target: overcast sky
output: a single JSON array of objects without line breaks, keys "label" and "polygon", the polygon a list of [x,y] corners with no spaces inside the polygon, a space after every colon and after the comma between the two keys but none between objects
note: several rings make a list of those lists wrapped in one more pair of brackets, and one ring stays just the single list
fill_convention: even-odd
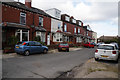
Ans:
[{"label": "overcast sky", "polygon": [[[118,34],[118,1],[120,0],[32,0],[32,6],[40,9],[45,10],[52,8],[56,8],[60,10],[61,10],[62,14],[67,14],[71,16],[74,16],[75,19],[82,20],[84,24],[85,25],[89,24],[93,31],[97,32],[98,37],[103,36],[101,35],[110,36],[117,36]],[[25,1],[23,0],[19,0],[23,2]]]}]

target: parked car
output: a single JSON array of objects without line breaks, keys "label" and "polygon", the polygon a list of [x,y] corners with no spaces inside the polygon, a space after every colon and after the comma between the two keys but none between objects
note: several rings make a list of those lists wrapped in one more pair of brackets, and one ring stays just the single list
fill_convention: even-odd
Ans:
[{"label": "parked car", "polygon": [[98,45],[94,42],[90,43],[93,44],[94,46]]},{"label": "parked car", "polygon": [[117,62],[118,61],[119,53],[118,49],[116,48],[114,44],[103,44],[99,45],[97,50],[95,52],[95,60],[103,59],[104,60],[113,60]]},{"label": "parked car", "polygon": [[38,42],[34,41],[26,41],[22,42],[18,42],[15,46],[15,52],[18,54],[25,54],[23,55],[27,56],[33,53],[39,53],[44,52],[42,53],[47,53],[48,49],[48,47],[42,45]]},{"label": "parked car", "polygon": [[94,45],[92,43],[88,42],[85,44],[84,43],[84,47],[93,48],[94,48]]},{"label": "parked car", "polygon": [[58,51],[65,51],[69,52],[69,45],[66,43],[60,43],[58,46]]},{"label": "parked car", "polygon": [[117,49],[119,49],[118,43],[114,42],[113,42],[109,44],[114,44]]},{"label": "parked car", "polygon": [[98,45],[96,46],[99,46],[101,44],[106,44],[104,42],[100,42],[96,44]]}]

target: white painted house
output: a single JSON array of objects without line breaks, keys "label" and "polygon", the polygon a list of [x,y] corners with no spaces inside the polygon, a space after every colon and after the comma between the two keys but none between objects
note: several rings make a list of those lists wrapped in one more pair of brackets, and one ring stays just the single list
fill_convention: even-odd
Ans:
[{"label": "white painted house", "polygon": [[61,19],[61,11],[55,8],[50,8],[52,9],[45,10],[46,12],[47,13],[53,17],[59,19]]},{"label": "white painted house", "polygon": [[46,14],[47,13],[52,16],[51,21],[51,30],[53,41],[54,42],[63,42],[62,36],[63,38],[63,34],[62,31],[63,33],[62,25],[63,27],[63,22],[59,19],[61,19],[61,11],[55,8],[50,9],[46,10]]},{"label": "white painted house", "polygon": [[62,35],[63,37],[63,35],[62,31],[63,33],[62,24],[63,24],[62,21],[55,19],[52,18],[51,21],[51,31],[53,34],[53,42],[63,42]]}]

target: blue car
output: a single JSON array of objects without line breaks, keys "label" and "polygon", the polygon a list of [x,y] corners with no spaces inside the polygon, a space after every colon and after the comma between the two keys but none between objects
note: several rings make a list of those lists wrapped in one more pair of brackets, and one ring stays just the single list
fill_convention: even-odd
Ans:
[{"label": "blue car", "polygon": [[39,53],[44,52],[42,53],[47,53],[48,49],[48,47],[44,46],[38,42],[34,41],[24,41],[22,42],[18,42],[15,46],[15,52],[18,54],[25,54],[23,55],[28,56],[33,53]]}]

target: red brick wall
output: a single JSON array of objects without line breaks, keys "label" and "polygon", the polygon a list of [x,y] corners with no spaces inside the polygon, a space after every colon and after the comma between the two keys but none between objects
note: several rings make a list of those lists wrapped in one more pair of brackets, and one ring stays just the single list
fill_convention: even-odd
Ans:
[{"label": "red brick wall", "polygon": [[20,21],[20,10],[10,7],[2,6],[2,22],[8,22],[19,23]]},{"label": "red brick wall", "polygon": [[44,16],[43,22],[43,26],[46,30],[50,32],[51,30],[51,18],[49,17]]},{"label": "red brick wall", "polygon": [[90,31],[88,31],[88,36],[92,38],[92,32]]},{"label": "red brick wall", "polygon": [[63,32],[64,30],[64,24],[68,25],[67,26],[67,32],[72,32],[70,33],[74,34],[74,29],[75,25],[71,24],[72,23],[63,22]]},{"label": "red brick wall", "polygon": [[33,25],[33,13],[27,12],[26,15],[26,25],[30,26]]}]

